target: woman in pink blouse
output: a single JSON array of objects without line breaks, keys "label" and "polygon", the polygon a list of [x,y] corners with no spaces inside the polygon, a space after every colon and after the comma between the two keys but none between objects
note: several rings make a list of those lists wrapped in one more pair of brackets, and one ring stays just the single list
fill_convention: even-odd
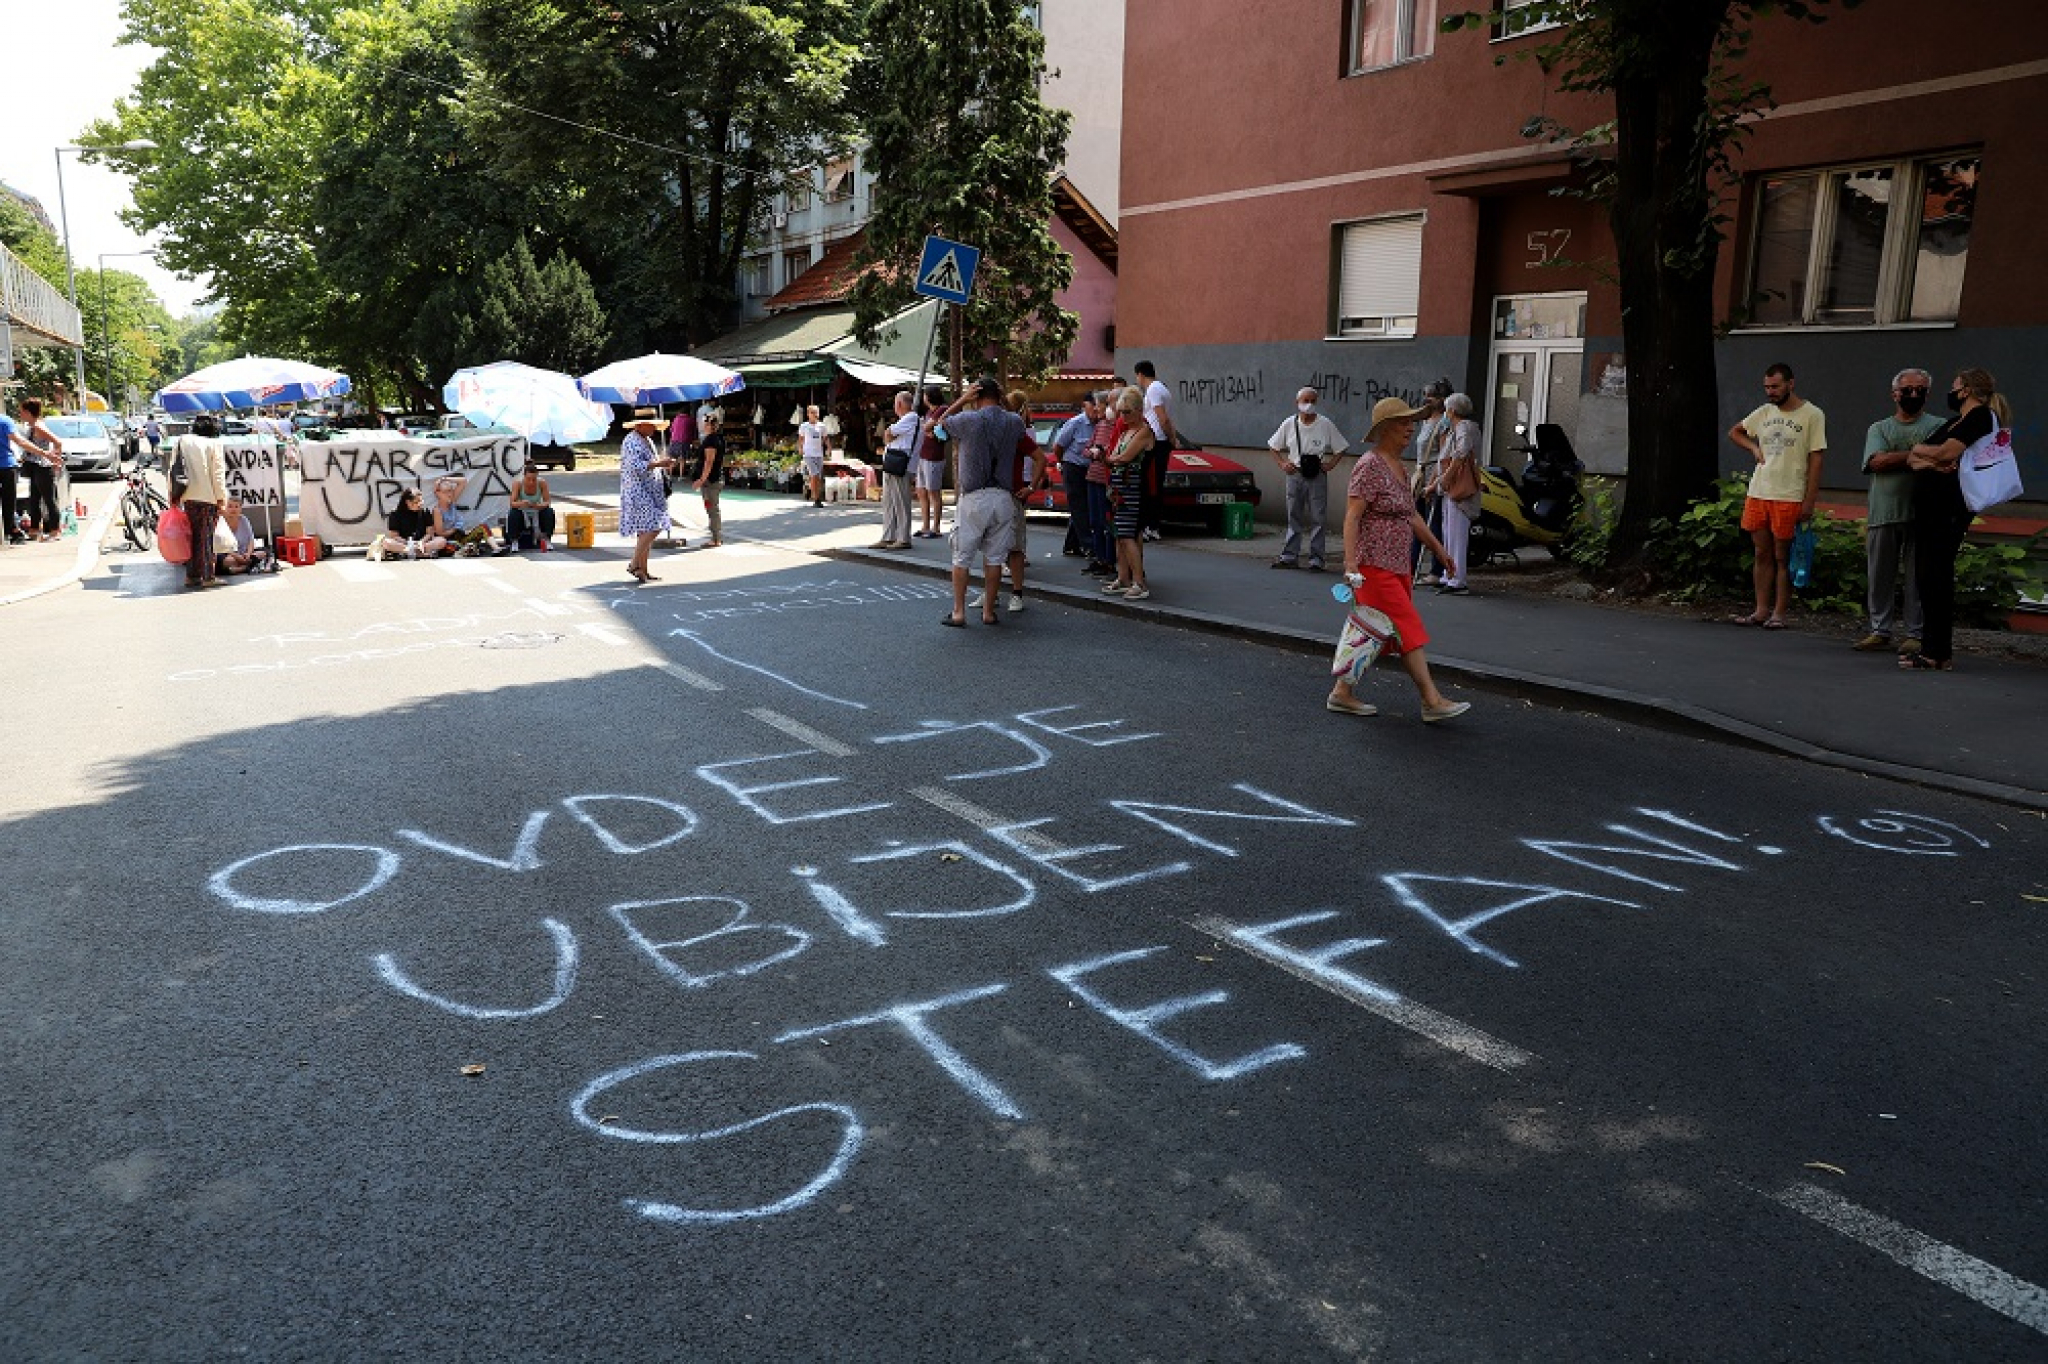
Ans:
[{"label": "woman in pink blouse", "polygon": [[[1349,482],[1344,534],[1345,568],[1358,602],[1383,612],[1397,628],[1398,640],[1387,643],[1385,654],[1398,657],[1420,695],[1422,720],[1433,723],[1454,718],[1470,709],[1470,702],[1452,702],[1436,688],[1423,654],[1428,638],[1414,604],[1409,550],[1412,539],[1420,539],[1440,563],[1452,563],[1452,556],[1418,513],[1400,460],[1423,410],[1409,408],[1401,398],[1388,397],[1375,404],[1365,442],[1370,448],[1358,458]],[[1347,675],[1339,677],[1325,703],[1328,710],[1355,715],[1374,715],[1376,708],[1356,698]]]}]

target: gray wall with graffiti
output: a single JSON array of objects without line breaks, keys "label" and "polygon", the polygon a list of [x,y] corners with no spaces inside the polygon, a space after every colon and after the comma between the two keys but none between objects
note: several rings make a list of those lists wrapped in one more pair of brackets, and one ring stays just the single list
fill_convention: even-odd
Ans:
[{"label": "gray wall with graffiti", "polygon": [[[1824,488],[1859,494],[1868,483],[1860,471],[1863,431],[1890,410],[1891,375],[1908,365],[1931,369],[1936,379],[1930,405],[1938,410],[1946,383],[1957,369],[1974,366],[1992,370],[2017,411],[2014,432],[2029,502],[2048,501],[2048,328],[1950,329],[1736,334],[1719,342],[1720,418],[1715,433],[1727,472],[1753,467],[1722,433],[1761,402],[1761,371],[1776,360],[1794,367],[1800,392],[1828,412],[1832,444],[1824,465]],[[1125,347],[1117,356],[1118,371],[1129,377],[1137,360],[1150,359],[1173,396],[1174,419],[1189,438],[1226,454],[1247,452],[1265,495],[1261,519],[1284,518],[1281,478],[1261,452],[1278,424],[1292,412],[1295,390],[1308,385],[1322,393],[1322,408],[1355,443],[1367,425],[1372,403],[1390,394],[1418,403],[1423,385],[1440,375],[1471,394],[1481,415],[1486,409],[1484,340],[1433,336],[1398,342],[1293,341],[1232,345]],[[1599,392],[1599,375],[1588,372],[1574,447],[1592,472],[1621,475],[1626,469],[1626,400]],[[1587,356],[1622,350],[1619,338],[1586,338]]]}]

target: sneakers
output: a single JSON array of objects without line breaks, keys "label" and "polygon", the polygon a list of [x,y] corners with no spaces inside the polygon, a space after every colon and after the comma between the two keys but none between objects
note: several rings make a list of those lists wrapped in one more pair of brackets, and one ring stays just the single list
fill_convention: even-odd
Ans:
[{"label": "sneakers", "polygon": [[1270,567],[1277,570],[1292,570],[1298,567],[1296,561],[1281,558],[1273,560]]},{"label": "sneakers", "polygon": [[1131,587],[1122,593],[1125,600],[1137,601],[1149,599],[1150,595],[1149,590],[1144,585],[1140,584]]},{"label": "sneakers", "polygon": [[1151,543],[1159,542],[1162,538],[1160,533],[1156,528],[1148,527],[1142,531],[1142,538],[1144,542]]},{"label": "sneakers", "polygon": [[1436,723],[1452,719],[1462,715],[1471,709],[1471,702],[1451,702],[1441,707],[1432,707],[1425,705],[1422,709],[1421,718],[1426,723]]},{"label": "sneakers", "polygon": [[1854,650],[1864,652],[1874,652],[1890,650],[1892,646],[1888,636],[1872,631],[1857,641],[1851,646]]},{"label": "sneakers", "polygon": [[1376,706],[1355,700],[1346,700],[1334,694],[1326,696],[1326,710],[1339,713],[1369,717],[1377,714]]},{"label": "sneakers", "polygon": [[1105,594],[1125,594],[1131,589],[1132,584],[1116,580],[1101,585],[1100,591]]},{"label": "sneakers", "polygon": [[1020,593],[1013,592],[1008,595],[1007,610],[1012,613],[1019,613],[1025,610],[1025,602]]}]

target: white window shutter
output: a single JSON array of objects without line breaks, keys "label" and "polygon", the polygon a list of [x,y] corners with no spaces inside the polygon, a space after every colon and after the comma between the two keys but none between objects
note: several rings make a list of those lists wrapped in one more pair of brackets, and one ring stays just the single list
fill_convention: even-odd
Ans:
[{"label": "white window shutter", "polygon": [[1413,216],[1349,224],[1343,228],[1340,252],[1340,274],[1338,296],[1340,326],[1350,319],[1411,318],[1418,314],[1423,217]]}]

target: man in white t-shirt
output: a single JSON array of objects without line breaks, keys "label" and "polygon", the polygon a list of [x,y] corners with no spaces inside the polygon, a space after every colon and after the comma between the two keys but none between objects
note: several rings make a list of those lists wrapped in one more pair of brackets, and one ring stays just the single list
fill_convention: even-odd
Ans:
[{"label": "man in white t-shirt", "polygon": [[1286,419],[1267,443],[1286,478],[1287,535],[1273,569],[1296,569],[1305,533],[1308,541],[1308,570],[1323,571],[1329,473],[1349,445],[1334,422],[1317,411],[1318,390],[1305,386],[1297,392],[1297,416]]},{"label": "man in white t-shirt", "polygon": [[1171,453],[1179,434],[1169,411],[1170,392],[1158,378],[1152,362],[1143,359],[1134,366],[1134,372],[1143,388],[1143,414],[1154,435],[1154,445],[1145,457],[1140,517],[1144,541],[1157,541],[1161,538],[1158,528],[1161,520],[1164,479]]},{"label": "man in white t-shirt", "polygon": [[806,484],[806,500],[818,507],[823,507],[822,493],[823,471],[826,448],[827,433],[820,419],[820,409],[815,405],[805,408],[805,420],[799,424],[797,433],[799,442],[802,473]]}]

